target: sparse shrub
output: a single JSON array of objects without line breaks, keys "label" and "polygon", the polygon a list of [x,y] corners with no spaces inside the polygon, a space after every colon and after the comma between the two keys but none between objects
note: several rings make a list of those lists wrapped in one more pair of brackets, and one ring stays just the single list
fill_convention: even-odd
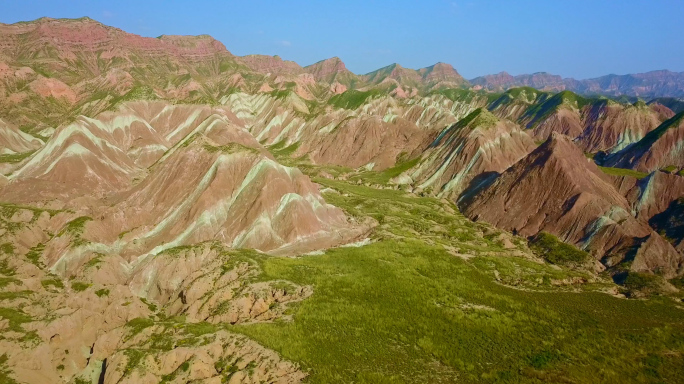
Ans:
[{"label": "sparse shrub", "polygon": [[64,286],[61,280],[57,279],[46,279],[41,281],[41,285],[45,288],[53,287],[61,289],[65,287]]},{"label": "sparse shrub", "polygon": [[72,282],[71,286],[74,291],[80,292],[85,291],[89,286],[90,288],[90,284],[82,282],[81,282],[76,281]]},{"label": "sparse shrub", "polygon": [[580,266],[589,260],[590,256],[587,252],[580,250],[573,246],[562,242],[555,236],[546,232],[542,232],[534,236],[530,241],[530,248],[539,256],[551,263],[558,265],[569,266],[573,267]]}]

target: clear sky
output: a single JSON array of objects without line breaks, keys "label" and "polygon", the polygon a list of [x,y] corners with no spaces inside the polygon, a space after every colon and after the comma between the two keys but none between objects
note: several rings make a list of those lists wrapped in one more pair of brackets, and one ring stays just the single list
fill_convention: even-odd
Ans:
[{"label": "clear sky", "polygon": [[36,19],[42,16],[72,18],[86,16],[139,35],[155,37],[164,34],[209,34],[221,41],[237,56],[255,53],[275,55],[306,65],[333,56],[339,56],[354,73],[366,73],[394,62],[410,68],[424,67],[440,61],[450,63],[466,78],[503,71],[516,74],[546,71],[567,77],[588,78],[612,73],[621,74],[661,69],[684,71],[684,0],[596,0],[496,1],[396,0],[392,1],[354,0],[336,1],[272,0],[215,1],[139,0],[96,1],[92,0],[0,0],[0,22],[7,23]]}]

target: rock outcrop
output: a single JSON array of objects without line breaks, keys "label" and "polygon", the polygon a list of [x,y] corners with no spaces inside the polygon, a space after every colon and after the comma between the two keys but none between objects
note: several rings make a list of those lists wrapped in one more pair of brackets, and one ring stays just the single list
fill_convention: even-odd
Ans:
[{"label": "rock outcrop", "polygon": [[675,169],[680,169],[684,167],[684,156],[682,156],[682,151],[684,136],[684,112],[681,112],[663,123],[655,129],[648,133],[639,141],[608,157],[604,162],[608,166],[633,169],[638,171],[649,172],[663,168],[672,167]]},{"label": "rock outcrop", "polygon": [[627,260],[634,251],[638,251],[631,268],[640,271],[657,271],[668,277],[676,276],[682,272],[684,258],[648,226],[646,222],[633,216],[629,202],[613,186],[609,177],[599,170],[565,135],[553,134],[544,144],[504,172],[485,190],[469,199],[463,200],[461,206],[465,214],[475,220],[483,220],[496,226],[524,236],[532,236],[542,231],[554,234],[564,241],[575,245],[590,252],[609,268]]},{"label": "rock outcrop", "polygon": [[411,183],[420,190],[430,189],[440,197],[457,197],[469,187],[474,190],[481,184],[492,179],[533,150],[535,146],[533,139],[512,122],[499,119],[484,109],[480,108],[472,112],[462,120],[443,131],[424,153],[421,160],[414,168],[398,178],[397,183]]}]

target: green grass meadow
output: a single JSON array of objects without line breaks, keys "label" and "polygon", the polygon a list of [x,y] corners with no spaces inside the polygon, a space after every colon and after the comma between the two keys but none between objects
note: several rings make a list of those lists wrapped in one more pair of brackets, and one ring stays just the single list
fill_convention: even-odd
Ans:
[{"label": "green grass meadow", "polygon": [[[325,192],[326,200],[343,208],[353,216],[373,216],[380,223],[372,235],[374,242],[366,246],[336,248],[319,255],[310,255],[293,258],[257,256],[264,273],[257,279],[269,280],[280,279],[314,287],[314,295],[289,309],[294,315],[293,321],[233,326],[231,330],[245,334],[302,366],[310,375],[307,380],[311,383],[675,383],[684,379],[684,310],[670,298],[656,297],[645,300],[617,298],[599,291],[607,282],[582,285],[569,289],[554,286],[548,282],[566,277],[579,276],[580,272],[521,258],[492,254],[492,250],[503,252],[493,236],[477,237],[478,225],[444,209],[448,203],[434,199],[414,197],[393,190],[380,190],[328,180],[316,180],[338,192]],[[456,247],[475,256],[466,259],[447,252],[448,247]],[[424,224],[417,227],[413,221],[416,216]]]}]

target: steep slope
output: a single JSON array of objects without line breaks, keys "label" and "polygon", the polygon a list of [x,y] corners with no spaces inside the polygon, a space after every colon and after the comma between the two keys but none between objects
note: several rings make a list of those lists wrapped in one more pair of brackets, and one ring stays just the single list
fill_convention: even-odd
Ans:
[{"label": "steep slope", "polygon": [[440,130],[460,119],[487,100],[470,95],[461,99],[452,100],[440,95],[417,99],[402,100],[376,93],[351,90],[332,98],[324,113],[313,110],[297,95],[292,92],[275,96],[269,94],[251,95],[235,93],[222,99],[223,103],[244,121],[250,132],[262,143],[292,148],[292,157],[308,156],[313,163],[339,165],[354,168],[365,166],[381,170],[394,165],[398,156],[403,153],[416,155],[426,148]]},{"label": "steep slope", "polygon": [[220,93],[234,87],[250,87],[238,72],[249,73],[249,69],[236,61],[235,57],[219,42],[209,36],[164,36],[149,38],[127,33],[119,29],[107,26],[88,18],[76,19],[44,19],[0,26],[2,74],[0,82],[5,91],[0,96],[0,114],[16,126],[26,126],[37,132],[47,127],[54,127],[79,115],[94,116],[126,100],[155,97],[211,102]]},{"label": "steep slope", "polygon": [[648,220],[668,209],[672,202],[684,196],[684,177],[677,175],[659,171],[655,171],[642,179],[636,182],[634,187],[627,192],[626,195],[632,206],[637,218]]},{"label": "steep slope", "polygon": [[[38,151],[19,169],[10,176],[11,183],[3,192],[4,196],[19,200],[28,199],[40,200],[58,197],[67,199],[86,194],[100,195],[129,187],[133,178],[141,171],[127,155],[125,150],[115,138],[113,126],[101,126],[98,121],[83,117],[72,124],[60,127],[45,145]],[[34,191],[29,196],[21,192],[28,189]]]},{"label": "steep slope", "polygon": [[537,89],[529,87],[523,87],[510,89],[503,93],[490,104],[487,108],[498,117],[508,119],[514,121],[518,121],[529,108],[536,104],[540,104],[547,100],[551,95],[545,92],[538,91]]},{"label": "steep slope", "polygon": [[525,111],[525,113],[520,117],[520,121],[527,129],[531,129],[531,135],[538,140],[543,141],[550,137],[552,133],[556,132],[574,138],[580,135],[583,131],[583,126],[581,121],[580,110],[588,101],[580,96],[568,91],[563,91],[552,96],[540,103],[535,104]]},{"label": "steep slope", "polygon": [[398,178],[397,182],[414,184],[419,190],[431,189],[440,197],[445,196],[456,197],[469,187],[475,178],[480,183],[485,179],[491,179],[530,152],[535,148],[534,141],[516,125],[508,121],[500,120],[482,107],[472,112],[462,120],[442,132],[425,153],[416,167]]},{"label": "steep slope", "polygon": [[421,91],[440,88],[460,88],[469,84],[451,65],[444,63],[437,63],[431,66],[417,70],[402,67],[401,65],[395,63],[362,76],[361,79],[371,85],[390,88],[392,89],[397,88],[400,95],[409,94],[411,90]]},{"label": "steep slope", "polygon": [[[42,204],[46,201],[58,201],[77,212],[86,209],[87,216],[79,242],[89,244],[85,250],[115,254],[128,260],[148,253],[156,254],[169,248],[213,240],[231,247],[288,253],[337,245],[359,235],[364,230],[349,224],[342,211],[325,203],[314,184],[298,170],[279,165],[247,130],[235,124],[239,119],[224,109],[204,106],[170,105],[159,102],[133,102],[122,105],[119,111],[104,113],[96,119],[82,117],[72,124],[60,127],[47,144],[10,177],[9,183],[0,190],[0,199],[4,201]],[[62,268],[80,258],[85,249],[65,249],[70,238],[66,233],[49,242],[46,250],[48,265],[60,264]]]},{"label": "steep slope", "polygon": [[414,87],[420,86],[422,77],[416,70],[405,68],[398,64],[395,63],[364,75],[362,78],[369,83],[375,85],[384,84],[382,83],[391,84],[404,85]]},{"label": "steep slope", "polygon": [[303,68],[293,61],[284,60],[278,56],[256,55],[249,55],[239,58],[239,61],[243,63],[248,67],[256,72],[263,73],[268,73],[276,75],[281,75],[285,74],[294,75],[299,74],[303,72]]},{"label": "steep slope", "polygon": [[328,83],[329,84],[339,83],[347,87],[353,87],[359,80],[358,76],[349,71],[342,60],[337,57],[326,59],[308,66],[304,67],[304,71],[313,75],[316,80]]},{"label": "steep slope", "polygon": [[[94,119],[81,116],[75,122],[58,128],[45,145],[10,175],[12,182],[4,192],[4,196],[25,201],[32,198],[36,200],[57,197],[62,200],[69,200],[82,195],[101,194],[116,192],[130,187],[134,179],[144,177],[145,169],[161,158],[164,153],[185,137],[195,131],[224,125],[243,124],[232,113],[223,109],[206,106],[180,105],[170,105],[164,102],[142,101],[122,104],[117,111],[104,112]],[[30,188],[35,191],[33,195],[22,194],[22,188]]]},{"label": "steep slope", "polygon": [[600,151],[607,151],[616,152],[641,139],[665,120],[672,117],[673,113],[665,107],[649,106],[640,101],[630,106],[626,106],[606,100],[600,100],[586,105],[582,111],[582,116],[584,131],[576,140],[584,151],[594,153]]},{"label": "steep slope", "polygon": [[419,69],[418,72],[422,77],[423,81],[427,87],[431,89],[436,88],[458,88],[466,85],[469,83],[449,64],[440,62],[425,68]]},{"label": "steep slope", "polygon": [[628,201],[614,189],[608,176],[604,174],[565,136],[554,133],[544,144],[507,170],[490,186],[479,194],[460,203],[464,213],[475,220],[481,220],[525,236],[531,236],[543,231],[554,234],[564,241],[591,252],[597,259],[601,259],[606,266],[611,267],[635,255],[630,268],[635,271],[657,271],[670,278],[680,273],[684,258],[679,254],[644,222],[633,217]]},{"label": "steep slope", "polygon": [[684,112],[681,112],[663,123],[655,129],[644,136],[641,140],[606,158],[605,164],[613,167],[628,168],[644,172],[650,172],[661,168],[670,167],[677,169],[684,167],[684,156],[682,156],[682,140],[684,140]]},{"label": "steep slope", "polygon": [[243,247],[271,251],[295,244],[304,250],[333,245],[345,239],[344,231],[348,226],[344,215],[340,210],[325,203],[318,193],[317,187],[296,169],[286,168],[271,159],[269,154],[248,134],[225,126],[205,131],[201,136],[192,137],[173,149],[173,152],[152,168],[148,177],[134,188],[115,199],[114,206],[101,212],[103,219],[89,225],[83,237],[95,242],[112,245],[125,258],[148,252],[156,254],[166,249],[216,239],[229,246],[239,248]]},{"label": "steep slope", "polygon": [[675,113],[684,112],[684,100],[676,98],[670,97],[658,97],[660,98],[655,98],[648,102],[649,105],[655,104],[659,104],[664,106],[670,109]]},{"label": "steep slope", "polygon": [[44,144],[42,140],[37,138],[22,131],[1,119],[0,120],[0,155],[20,153],[23,153],[35,150],[39,148]]}]

